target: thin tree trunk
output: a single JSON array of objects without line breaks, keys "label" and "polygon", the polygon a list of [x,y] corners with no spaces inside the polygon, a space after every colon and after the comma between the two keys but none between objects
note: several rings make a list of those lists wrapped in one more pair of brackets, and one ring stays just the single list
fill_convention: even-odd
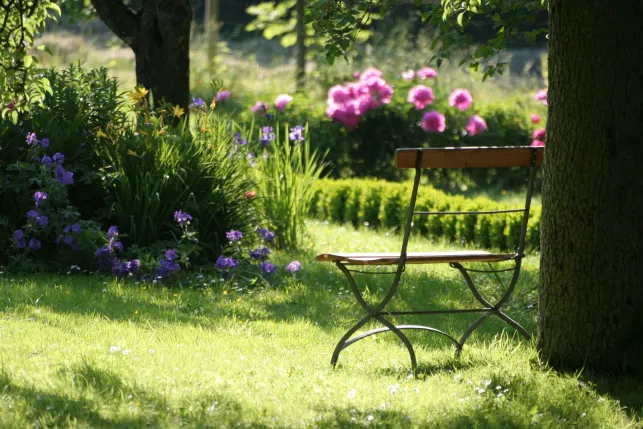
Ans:
[{"label": "thin tree trunk", "polygon": [[163,100],[171,104],[186,107],[189,101],[189,47],[192,12],[189,0],[144,0],[142,8],[137,12],[126,7],[121,0],[91,0],[99,16],[114,33],[132,48],[135,55],[137,84],[150,90],[156,103]]},{"label": "thin tree trunk", "polygon": [[204,18],[205,24],[205,31],[207,43],[207,47],[208,65],[211,71],[216,75],[216,70],[214,70],[217,52],[218,34],[218,20],[219,0],[205,0],[205,14]]},{"label": "thin tree trunk", "polygon": [[549,109],[547,147],[545,156],[541,240],[541,281],[538,346],[542,359],[558,370],[588,368],[603,372],[643,372],[643,176],[641,166],[643,159],[643,58],[640,54],[643,43],[643,2],[627,0],[608,2],[601,0],[586,0],[582,7],[568,0],[549,0]]},{"label": "thin tree trunk", "polygon": [[297,38],[296,43],[296,89],[298,92],[303,91],[305,87],[306,63],[306,29],[304,20],[305,8],[305,0],[297,0],[296,5],[296,13],[297,17],[296,26],[296,34]]}]

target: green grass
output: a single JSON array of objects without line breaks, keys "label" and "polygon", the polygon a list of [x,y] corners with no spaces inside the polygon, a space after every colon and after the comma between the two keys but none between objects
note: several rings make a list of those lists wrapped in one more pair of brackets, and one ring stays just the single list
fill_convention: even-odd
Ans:
[{"label": "green grass", "polygon": [[[417,378],[410,377],[408,355],[391,333],[373,336],[345,350],[335,371],[329,365],[330,354],[338,339],[361,314],[338,271],[333,265],[312,263],[314,253],[331,250],[397,250],[400,237],[311,222],[309,242],[301,252],[275,255],[280,268],[294,257],[302,260],[303,270],[294,277],[282,272],[268,285],[251,288],[243,283],[223,283],[209,276],[189,275],[177,286],[146,285],[88,276],[18,276],[0,273],[0,428],[51,427],[346,427],[372,425],[376,427],[519,428],[525,427],[626,428],[640,427],[643,414],[643,389],[629,380],[609,381],[555,373],[539,365],[533,344],[520,339],[499,323],[487,323],[467,344],[459,361],[453,358],[453,348],[441,338],[424,334],[411,335],[418,353],[419,369]],[[395,307],[407,308],[414,302],[437,308],[472,302],[455,272],[447,267],[410,267]],[[508,311],[531,331],[535,330],[535,311],[526,308],[537,281],[538,259],[530,256],[515,299]],[[451,332],[464,330],[465,321],[446,316],[434,319],[436,325]],[[385,291],[385,280],[372,275],[368,277],[369,299],[375,299]],[[489,296],[498,294],[490,281],[482,287]],[[413,246],[441,248],[418,239]]]}]

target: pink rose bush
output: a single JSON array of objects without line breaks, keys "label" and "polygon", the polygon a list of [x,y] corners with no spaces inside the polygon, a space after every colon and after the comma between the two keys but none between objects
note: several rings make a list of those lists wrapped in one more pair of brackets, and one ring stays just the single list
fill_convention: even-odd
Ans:
[{"label": "pink rose bush", "polygon": [[293,100],[293,97],[287,94],[281,94],[276,97],[276,98],[274,102],[275,108],[281,112],[283,112],[284,111],[286,106]]},{"label": "pink rose bush", "polygon": [[421,123],[421,126],[425,131],[430,132],[443,132],[446,128],[445,116],[437,111],[432,111],[424,113]]},{"label": "pink rose bush", "polygon": [[437,73],[434,69],[429,67],[425,67],[417,71],[417,76],[421,79],[423,80],[429,78],[433,78],[437,77]]},{"label": "pink rose bush", "polygon": [[407,101],[414,104],[416,109],[420,110],[425,108],[429,104],[433,103],[434,97],[433,90],[430,88],[423,85],[418,85],[413,87],[409,92]]},{"label": "pink rose bush", "polygon": [[473,115],[469,120],[468,124],[465,128],[470,136],[474,136],[483,132],[487,129],[487,125],[484,119],[478,115]]},{"label": "pink rose bush", "polygon": [[543,89],[538,91],[537,91],[534,97],[536,100],[541,101],[543,105],[548,106],[548,102],[547,89]]},{"label": "pink rose bush", "polygon": [[371,110],[376,109],[379,105],[390,103],[394,90],[381,76],[381,71],[370,67],[360,74],[358,81],[342,85],[338,85],[330,88],[328,95],[326,112],[329,117],[335,121],[343,123],[346,127],[352,130],[358,125],[360,119]]},{"label": "pink rose bush", "polygon": [[454,90],[449,97],[449,106],[453,107],[457,107],[459,110],[463,111],[469,108],[473,102],[472,96],[468,90],[459,88]]}]

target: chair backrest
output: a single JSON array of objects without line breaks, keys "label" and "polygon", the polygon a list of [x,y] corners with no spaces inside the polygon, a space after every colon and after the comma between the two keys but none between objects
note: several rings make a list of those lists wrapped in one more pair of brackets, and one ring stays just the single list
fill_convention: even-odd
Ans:
[{"label": "chair backrest", "polygon": [[517,147],[465,147],[457,148],[453,147],[439,148],[407,148],[397,149],[395,153],[395,167],[401,169],[417,167],[418,154],[422,153],[421,168],[481,168],[504,167],[515,167],[542,166],[544,154],[544,147],[515,146]]},{"label": "chair backrest", "polygon": [[[467,215],[496,214],[514,212],[523,212],[523,218],[517,251],[518,256],[523,254],[536,168],[542,165],[544,154],[544,147],[535,147],[523,146],[521,147],[483,147],[411,148],[397,149],[395,155],[395,167],[400,168],[414,168],[416,172],[404,236],[399,267],[399,273],[403,269],[413,216],[418,215]],[[467,212],[457,211],[447,212],[415,211],[415,207],[422,169],[427,168],[493,168],[496,167],[529,167],[525,207],[507,210],[495,210],[480,212]]]}]

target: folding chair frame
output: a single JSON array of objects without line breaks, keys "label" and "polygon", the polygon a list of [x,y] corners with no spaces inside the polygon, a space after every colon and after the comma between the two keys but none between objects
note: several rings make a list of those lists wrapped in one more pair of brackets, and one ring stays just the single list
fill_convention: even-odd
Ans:
[{"label": "folding chair frame", "polygon": [[[369,305],[364,299],[351,272],[365,272],[348,269],[352,265],[358,265],[353,261],[347,260],[334,262],[340,270],[346,276],[349,286],[359,305],[366,311],[367,315],[350,328],[337,344],[331,358],[331,364],[335,366],[342,350],[366,337],[391,330],[402,342],[409,352],[413,371],[418,367],[414,347],[402,330],[422,330],[440,334],[450,339],[455,344],[456,356],[458,358],[465,343],[472,333],[491,316],[495,316],[514,328],[529,341],[530,335],[520,324],[502,311],[502,306],[508,302],[517,283],[524,254],[526,233],[537,165],[540,161],[536,147],[531,149],[525,207],[520,209],[485,211],[457,212],[435,212],[415,211],[418,190],[422,173],[424,152],[431,149],[417,149],[415,164],[415,175],[409,210],[406,222],[402,246],[396,270],[387,272],[366,272],[366,274],[389,274],[394,276],[390,289],[379,304]],[[396,292],[407,263],[407,249],[414,215],[473,215],[522,212],[523,216],[518,247],[515,254],[509,255],[503,261],[511,261],[515,264],[512,268],[499,270],[481,270],[467,269],[459,262],[449,262],[450,266],[461,273],[473,295],[483,307],[471,309],[427,310],[405,311],[384,311]],[[420,325],[394,325],[386,316],[425,315],[440,314],[456,314],[459,313],[483,313],[466,330],[459,340],[436,328]],[[474,272],[496,273],[514,271],[505,293],[494,305],[480,294],[469,273]],[[363,325],[372,320],[376,320],[385,326],[353,336]]]}]

